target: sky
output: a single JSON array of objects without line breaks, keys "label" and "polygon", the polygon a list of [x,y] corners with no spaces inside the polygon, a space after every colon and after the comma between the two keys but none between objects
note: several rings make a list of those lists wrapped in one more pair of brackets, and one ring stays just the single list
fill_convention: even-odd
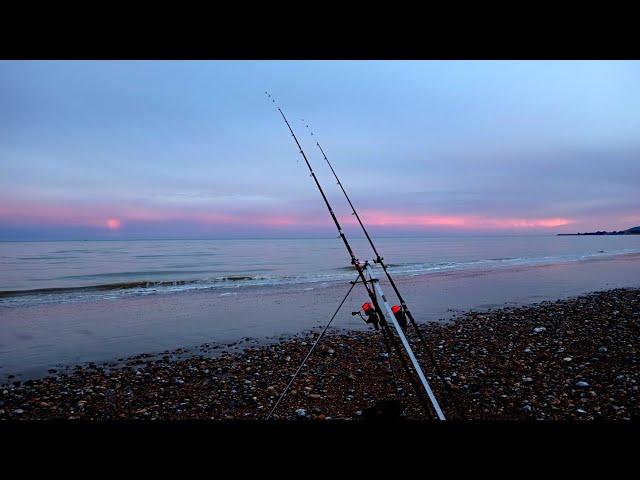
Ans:
[{"label": "sky", "polygon": [[347,232],[355,232],[354,220],[313,139],[319,140],[365,222],[376,235],[533,235],[630,228],[640,223],[640,62],[614,61],[0,61],[0,240],[306,237],[336,235],[332,222],[284,123],[265,93],[267,89],[285,111]]}]

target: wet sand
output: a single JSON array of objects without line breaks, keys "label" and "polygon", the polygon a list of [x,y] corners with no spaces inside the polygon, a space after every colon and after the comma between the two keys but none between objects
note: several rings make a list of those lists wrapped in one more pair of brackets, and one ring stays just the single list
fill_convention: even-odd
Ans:
[{"label": "wet sand", "polygon": [[[446,323],[433,322],[421,326],[461,407],[458,413],[430,369],[426,369],[448,417],[455,418],[461,413],[466,419],[636,419],[640,412],[640,371],[639,366],[640,288],[614,290],[538,304],[467,312]],[[311,333],[269,345],[255,346],[238,353],[228,352],[211,355],[222,348],[217,345],[203,345],[195,350],[166,352],[158,357],[145,354],[126,359],[124,367],[113,363],[78,366],[73,373],[50,376],[40,380],[10,383],[0,388],[0,419],[264,419],[318,333]],[[333,331],[324,339],[274,416],[281,419],[358,419],[379,401],[396,400],[403,404],[405,418],[426,419],[393,354],[388,356],[380,335],[372,331]]]}]

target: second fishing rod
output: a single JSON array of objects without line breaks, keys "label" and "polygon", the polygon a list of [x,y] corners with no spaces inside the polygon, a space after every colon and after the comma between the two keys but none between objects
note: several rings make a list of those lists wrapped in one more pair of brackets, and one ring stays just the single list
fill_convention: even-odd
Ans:
[{"label": "second fishing rod", "polygon": [[[399,301],[402,309],[409,319],[412,326],[423,348],[427,353],[437,375],[441,381],[459,416],[464,418],[464,414],[458,402],[456,397],[440,368],[432,350],[428,345],[414,317],[405,301],[389,271],[384,259],[380,254],[367,230],[337,174],[319,142],[308,124],[304,123],[314,140],[316,145],[330,169],[335,179],[351,209],[352,213],[355,217],[363,232],[375,255],[374,263],[379,264],[383,270]],[[304,118],[300,121],[304,122]]]}]

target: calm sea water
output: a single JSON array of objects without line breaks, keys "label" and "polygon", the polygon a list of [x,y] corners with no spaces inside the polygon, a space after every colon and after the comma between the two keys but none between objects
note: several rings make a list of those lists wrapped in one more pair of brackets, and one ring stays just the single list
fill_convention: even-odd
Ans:
[{"label": "calm sea water", "polygon": [[[356,278],[339,238],[299,240],[134,241],[0,243],[0,383],[8,382],[11,374],[22,380],[45,375],[50,368],[60,369],[87,362],[108,362],[144,352],[156,352],[211,343],[227,348],[241,348],[248,337],[258,342],[271,341],[324,325],[346,293],[349,280]],[[420,322],[445,320],[460,311],[538,302],[613,288],[640,286],[640,237],[480,237],[378,238],[377,245],[391,266],[400,289]],[[361,289],[354,289],[334,323],[335,328],[367,329],[366,325],[351,315],[367,297]],[[371,255],[364,240],[353,240],[354,249],[363,261]],[[386,290],[392,303],[396,299]]]},{"label": "calm sea water", "polygon": [[[0,307],[14,307],[48,303],[66,303],[207,289],[240,289],[252,286],[325,283],[351,280],[355,275],[340,239],[260,239],[253,240],[90,241],[40,242],[0,242]],[[640,252],[640,236],[504,236],[400,238],[379,238],[375,243],[396,276],[413,276],[462,270],[487,269],[572,262],[593,258]],[[364,239],[354,239],[352,243],[361,260],[370,259],[373,255]]]}]

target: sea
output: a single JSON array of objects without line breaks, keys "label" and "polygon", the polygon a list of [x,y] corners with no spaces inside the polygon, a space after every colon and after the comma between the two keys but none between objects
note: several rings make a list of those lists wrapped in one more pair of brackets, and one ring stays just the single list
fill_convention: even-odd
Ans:
[{"label": "sea", "polygon": [[[232,291],[255,286],[308,285],[345,282],[356,278],[344,247],[339,239],[317,239],[182,240],[25,242],[0,242],[0,307],[17,307],[48,303],[62,303],[105,300],[144,295],[159,295],[197,290]],[[480,236],[470,237],[384,238],[375,241],[392,274],[399,277],[462,271],[468,271],[563,263],[640,252],[640,236]],[[352,244],[361,261],[373,259],[373,253],[365,239],[353,239]]]},{"label": "sea", "polygon": [[[12,374],[31,377],[78,363],[104,361],[135,354],[216,343],[232,345],[248,341],[272,341],[323,325],[357,275],[339,238],[300,239],[150,240],[104,241],[0,242],[0,378]],[[376,245],[419,321],[446,321],[457,312],[470,309],[484,309],[549,300],[611,288],[640,286],[640,236],[484,236],[377,237]],[[367,329],[350,314],[366,299],[365,293],[355,290],[344,307],[345,313],[336,319],[336,327]],[[360,261],[373,260],[373,252],[364,238],[352,238],[351,243]]]}]

